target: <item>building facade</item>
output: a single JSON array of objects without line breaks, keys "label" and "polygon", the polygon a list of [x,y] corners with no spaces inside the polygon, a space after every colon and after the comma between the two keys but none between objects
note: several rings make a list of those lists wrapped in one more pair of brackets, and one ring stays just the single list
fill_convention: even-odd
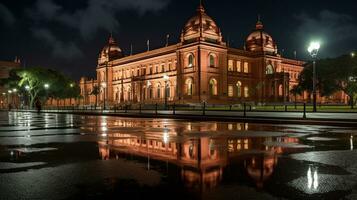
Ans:
[{"label": "building facade", "polygon": [[[80,85],[83,98],[81,104],[93,106],[97,99],[99,105],[114,105],[132,103],[141,103],[148,104],[169,102],[182,104],[193,103],[232,104],[246,102],[286,102],[296,100],[289,92],[297,83],[299,75],[303,69],[304,62],[283,58],[278,52],[278,47],[274,40],[264,29],[263,24],[259,19],[253,30],[246,39],[244,49],[231,48],[224,42],[221,31],[213,19],[207,15],[204,7],[200,4],[194,16],[190,18],[183,28],[179,43],[161,48],[134,55],[124,56],[122,50],[111,36],[108,43],[100,53],[96,70],[97,74],[96,79],[81,78]],[[306,95],[296,97],[299,101],[306,97]],[[96,96],[93,92],[95,87],[99,90]]]},{"label": "building facade", "polygon": [[[20,68],[21,67],[21,63],[19,58],[18,60],[17,56],[14,61],[0,61],[0,79],[4,79],[9,78],[11,70]],[[0,86],[0,94],[1,92],[0,101],[0,107],[2,108],[6,108],[10,105],[8,104],[17,105],[18,101],[18,98],[16,94],[10,93],[8,92],[8,88],[3,87],[5,86]]]}]

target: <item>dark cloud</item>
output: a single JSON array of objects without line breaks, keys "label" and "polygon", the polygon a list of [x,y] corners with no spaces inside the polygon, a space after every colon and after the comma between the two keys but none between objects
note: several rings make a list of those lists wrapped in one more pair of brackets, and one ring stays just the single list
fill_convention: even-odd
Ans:
[{"label": "dark cloud", "polygon": [[57,57],[58,58],[62,58],[68,60],[75,58],[79,58],[83,55],[82,54],[81,50],[72,42],[65,43],[57,39],[52,32],[46,29],[33,29],[32,31],[34,36],[38,39],[47,44],[52,51],[53,56]]},{"label": "dark cloud", "polygon": [[45,42],[52,50],[52,54],[54,57],[66,59],[68,60],[77,58],[83,55],[82,51],[77,44],[79,40],[63,41],[63,34],[57,34],[56,30],[53,30],[54,27],[59,27],[68,28],[75,31],[74,35],[79,34],[82,39],[88,40],[95,36],[96,33],[101,30],[114,31],[119,28],[119,20],[116,16],[120,11],[129,10],[135,11],[140,15],[150,11],[154,12],[159,10],[166,6],[169,0],[99,0],[88,0],[86,6],[72,10],[66,10],[64,5],[57,4],[54,0],[37,0],[31,9],[27,9],[27,14],[34,23],[33,27],[31,27],[32,33],[36,38]]},{"label": "dark cloud", "polygon": [[[357,26],[351,16],[345,14],[341,14],[327,10],[322,10],[324,11],[319,12],[317,16],[312,16],[304,13],[299,15],[295,16],[297,20],[301,23],[296,32],[298,38],[306,38],[310,40],[320,40],[323,46],[327,47],[336,46],[343,47],[346,50],[350,49],[350,46],[345,44],[350,44],[354,41],[357,42],[357,36],[356,34],[357,30]],[[336,54],[336,49],[332,48],[324,48],[325,55],[327,56]],[[344,49],[339,49],[343,51]]]},{"label": "dark cloud", "polygon": [[15,23],[15,18],[11,11],[6,7],[4,5],[0,4],[0,22],[2,21],[4,23],[8,25],[13,25],[11,24]]},{"label": "dark cloud", "polygon": [[154,12],[163,9],[169,2],[169,0],[107,0],[103,1],[93,0],[88,0],[86,7],[71,12],[65,11],[62,7],[51,0],[38,0],[35,7],[31,13],[34,16],[40,16],[39,20],[54,21],[70,27],[79,31],[83,38],[91,38],[98,30],[103,29],[109,31],[117,29],[119,25],[119,20],[116,16],[120,11],[127,10],[132,10],[137,11],[140,15],[150,11]]}]

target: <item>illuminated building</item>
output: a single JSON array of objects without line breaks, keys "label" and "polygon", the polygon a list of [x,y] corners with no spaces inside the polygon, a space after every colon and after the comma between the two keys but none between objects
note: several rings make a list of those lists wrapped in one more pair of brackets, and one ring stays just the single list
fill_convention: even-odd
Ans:
[{"label": "illuminated building", "polygon": [[[289,92],[298,82],[299,75],[303,69],[304,62],[285,58],[278,53],[278,47],[276,41],[265,30],[263,23],[258,19],[253,31],[246,37],[244,49],[232,48],[224,42],[220,28],[211,17],[207,15],[204,7],[200,4],[195,15],[189,19],[182,29],[180,41],[176,44],[153,50],[129,56],[124,56],[123,52],[112,36],[109,39],[108,43],[100,53],[96,70],[96,79],[80,78],[81,95],[84,97],[81,103],[85,105],[94,105],[96,97],[92,93],[94,86],[98,86],[100,90],[98,97],[99,105],[133,104],[137,103],[148,104],[168,102],[181,104],[188,103],[225,103],[229,104],[247,102],[283,102],[294,101],[295,97]],[[298,102],[308,98],[306,93],[302,96],[297,96]]]}]

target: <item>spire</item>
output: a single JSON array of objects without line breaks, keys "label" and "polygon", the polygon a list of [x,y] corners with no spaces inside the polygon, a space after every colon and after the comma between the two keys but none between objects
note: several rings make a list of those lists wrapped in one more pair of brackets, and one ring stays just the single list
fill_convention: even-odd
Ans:
[{"label": "spire", "polygon": [[111,30],[109,40],[109,44],[111,44],[115,43],[115,41],[113,37],[112,31]]},{"label": "spire", "polygon": [[205,10],[203,6],[202,0],[200,0],[199,6],[197,10],[198,12],[203,13],[205,12]]},{"label": "spire", "polygon": [[258,19],[256,25],[256,30],[263,30],[264,27],[262,22],[261,21],[261,17],[259,13],[258,15]]}]

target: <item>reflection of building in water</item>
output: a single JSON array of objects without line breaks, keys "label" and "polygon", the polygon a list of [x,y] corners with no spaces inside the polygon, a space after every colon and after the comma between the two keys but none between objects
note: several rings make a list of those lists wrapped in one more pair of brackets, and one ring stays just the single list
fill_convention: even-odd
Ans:
[{"label": "reflection of building in water", "polygon": [[[257,187],[262,187],[264,182],[273,174],[274,168],[277,164],[277,154],[281,154],[286,150],[281,147],[265,145],[269,142],[298,143],[298,139],[294,138],[280,137],[242,137],[236,136],[202,137],[190,136],[190,131],[208,131],[241,130],[245,130],[253,126],[243,123],[212,123],[200,124],[188,122],[188,123],[183,122],[181,127],[170,128],[170,124],[166,123],[168,127],[158,127],[152,123],[132,121],[115,121],[115,130],[108,130],[104,140],[99,142],[99,150],[100,154],[103,159],[125,155],[131,155],[146,159],[150,170],[153,161],[165,162],[177,166],[180,171],[181,180],[190,188],[197,188],[203,191],[206,189],[214,187],[220,183],[223,177],[225,167],[234,163],[240,163],[246,169],[242,172],[256,183]],[[151,127],[142,132],[130,132],[129,127]]]}]

